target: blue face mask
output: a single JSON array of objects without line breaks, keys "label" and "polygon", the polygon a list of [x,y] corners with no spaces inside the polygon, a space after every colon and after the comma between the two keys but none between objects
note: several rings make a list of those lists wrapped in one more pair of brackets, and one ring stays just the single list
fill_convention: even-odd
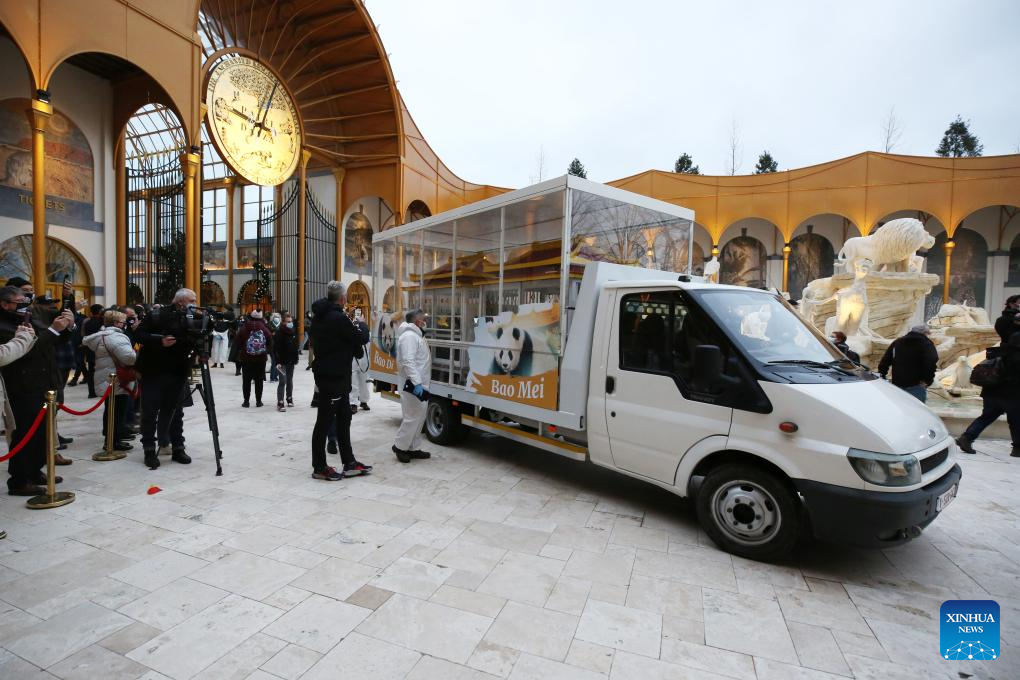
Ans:
[{"label": "blue face mask", "polygon": [[283,325],[289,329],[293,328],[294,326],[293,322],[288,322]]}]

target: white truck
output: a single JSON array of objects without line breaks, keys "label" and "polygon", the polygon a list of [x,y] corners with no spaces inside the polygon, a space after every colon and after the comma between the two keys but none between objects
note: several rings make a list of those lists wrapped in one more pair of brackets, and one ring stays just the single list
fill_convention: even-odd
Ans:
[{"label": "white truck", "polygon": [[471,427],[640,479],[692,500],[703,529],[724,551],[765,561],[786,554],[803,535],[866,546],[891,546],[914,538],[955,498],[961,474],[954,442],[939,419],[917,400],[848,360],[777,295],[761,290],[706,283],[691,275],[693,213],[681,207],[573,177],[562,177],[382,232],[374,238],[372,377],[382,389],[397,389],[393,336],[406,311],[422,308],[430,314],[427,335],[434,356],[425,431],[434,443],[454,443]]}]

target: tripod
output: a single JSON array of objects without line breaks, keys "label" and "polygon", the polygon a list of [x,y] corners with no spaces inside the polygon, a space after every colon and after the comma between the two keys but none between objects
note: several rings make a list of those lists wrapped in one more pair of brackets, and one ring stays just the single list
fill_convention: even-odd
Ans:
[{"label": "tripod", "polygon": [[[216,466],[216,476],[222,476],[222,468],[221,464],[222,454],[219,442],[219,433],[210,373],[207,360],[208,356],[203,354],[195,357],[196,365],[192,365],[192,373],[189,377],[188,382],[181,394],[176,408],[180,409],[184,407],[193,405],[192,395],[196,392],[200,395],[206,410],[209,429],[212,435]],[[194,368],[200,369],[200,382],[194,382]]]}]

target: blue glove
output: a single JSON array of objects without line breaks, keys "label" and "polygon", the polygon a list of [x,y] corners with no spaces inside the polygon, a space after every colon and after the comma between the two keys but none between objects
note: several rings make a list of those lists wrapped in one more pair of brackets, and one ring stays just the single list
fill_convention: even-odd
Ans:
[{"label": "blue glove", "polygon": [[416,397],[421,398],[424,392],[423,385],[415,385],[413,389],[413,393]]}]

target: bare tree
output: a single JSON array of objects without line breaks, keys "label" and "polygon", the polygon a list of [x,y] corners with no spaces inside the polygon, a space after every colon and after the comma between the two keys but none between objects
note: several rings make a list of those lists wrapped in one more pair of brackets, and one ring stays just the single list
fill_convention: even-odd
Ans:
[{"label": "bare tree", "polygon": [[740,169],[742,162],[742,147],[739,126],[735,117],[731,121],[729,144],[729,155],[727,169],[728,175],[735,175]]},{"label": "bare tree", "polygon": [[541,145],[536,160],[536,174],[531,176],[531,181],[529,182],[533,184],[543,181],[544,177],[545,158],[544,151],[544,145]]},{"label": "bare tree", "polygon": [[902,127],[898,119],[895,114],[895,108],[891,107],[883,123],[884,153],[891,153],[898,144],[902,134]]}]

